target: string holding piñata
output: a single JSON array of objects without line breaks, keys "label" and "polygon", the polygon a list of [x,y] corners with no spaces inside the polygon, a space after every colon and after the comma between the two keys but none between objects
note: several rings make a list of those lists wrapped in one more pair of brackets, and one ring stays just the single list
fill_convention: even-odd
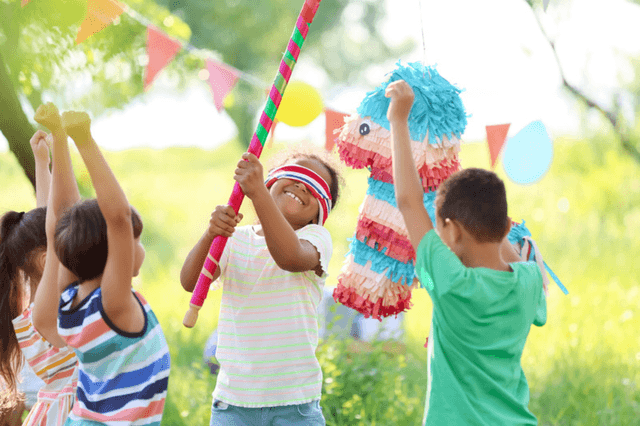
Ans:
[{"label": "string holding pi\u00f1ata", "polygon": [[[274,120],[281,101],[304,42],[321,0],[306,0],[297,20],[294,30],[282,59],[272,87],[255,133],[247,150],[259,158]],[[186,327],[193,327],[197,320],[198,312],[205,300],[216,268],[227,241],[228,237],[216,236],[213,241],[199,277],[190,302],[190,307],[184,318],[183,323]],[[237,215],[245,195],[236,181],[228,203]]]},{"label": "string holding pi\u00f1ata", "polygon": [[370,172],[367,194],[361,207],[355,234],[351,240],[349,252],[338,279],[338,283],[333,295],[335,300],[364,314],[379,319],[402,312],[410,307],[411,289],[419,285],[414,272],[415,253],[409,240],[404,221],[396,205],[392,174],[390,126],[386,116],[390,99],[385,97],[385,88],[393,81],[404,80],[413,88],[415,99],[408,120],[414,161],[424,189],[424,204],[435,224],[435,192],[440,183],[459,169],[460,137],[467,125],[467,116],[459,95],[461,91],[439,75],[435,69],[416,62],[405,65],[399,62],[387,82],[367,94],[354,115],[347,117],[338,137],[337,143],[340,159],[353,168],[368,168]]}]

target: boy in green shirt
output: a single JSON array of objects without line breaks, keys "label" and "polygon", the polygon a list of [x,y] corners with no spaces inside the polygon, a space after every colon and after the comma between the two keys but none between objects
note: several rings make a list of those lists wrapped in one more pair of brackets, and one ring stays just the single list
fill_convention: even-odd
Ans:
[{"label": "boy in green shirt", "polygon": [[428,345],[428,382],[424,425],[537,425],[537,418],[528,410],[529,390],[520,360],[531,325],[542,326],[546,321],[546,304],[541,273],[535,262],[522,262],[506,238],[510,228],[504,183],[492,172],[479,169],[465,169],[449,177],[438,189],[436,200],[436,231],[423,203],[423,191],[414,164],[410,147],[408,120],[414,97],[411,86],[399,79],[387,87],[386,94],[391,100],[387,115],[392,135],[393,175],[397,205],[403,216],[411,242],[416,252],[416,274],[429,293],[433,303],[432,325]]}]

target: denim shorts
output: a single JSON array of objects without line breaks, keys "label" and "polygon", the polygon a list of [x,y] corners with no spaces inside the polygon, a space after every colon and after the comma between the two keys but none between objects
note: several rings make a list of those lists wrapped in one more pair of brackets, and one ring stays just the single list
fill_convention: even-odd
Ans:
[{"label": "denim shorts", "polygon": [[230,405],[218,400],[214,400],[212,405],[210,426],[325,426],[325,420],[318,399],[305,404],[281,406],[254,408],[242,407]]}]

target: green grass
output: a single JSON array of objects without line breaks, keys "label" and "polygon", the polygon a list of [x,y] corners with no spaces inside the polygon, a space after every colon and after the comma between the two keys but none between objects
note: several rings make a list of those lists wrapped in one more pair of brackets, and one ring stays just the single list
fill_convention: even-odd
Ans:
[{"label": "green grass", "polygon": [[[532,329],[522,360],[531,387],[531,409],[543,425],[636,425],[640,414],[640,263],[634,258],[640,251],[640,166],[607,145],[614,143],[603,139],[595,144],[587,141],[557,141],[554,162],[548,174],[537,184],[525,187],[506,182],[511,217],[526,220],[546,260],[571,292],[565,297],[552,282],[548,301],[549,317],[546,326]],[[179,286],[179,271],[186,254],[205,229],[214,206],[226,203],[233,184],[232,174],[242,150],[232,142],[212,152],[197,149],[135,150],[106,155],[132,204],[141,212],[145,228],[141,237],[148,253],[137,286],[150,302],[160,320],[171,349],[172,367],[164,424],[172,426],[207,424],[215,380],[202,361],[202,349],[209,333],[216,326],[221,293],[210,293],[195,329],[185,329],[181,324],[190,297]],[[425,291],[414,291],[414,306],[406,315],[407,349],[404,354],[391,355],[377,342],[369,352],[353,351],[348,342],[323,341],[318,352],[325,378],[322,404],[328,425],[421,425],[426,387],[426,349],[422,348],[429,330],[431,306]],[[367,172],[344,169],[347,185],[327,225],[334,239],[334,255],[329,267],[328,286],[334,285],[356,223],[358,208],[365,194]],[[36,205],[32,189],[11,154],[0,154],[0,214],[8,209],[25,210]],[[464,167],[488,165],[488,153],[485,144],[464,145],[461,156]],[[91,194],[88,177],[75,155],[74,160],[84,194]],[[246,224],[255,218],[249,200],[242,205]],[[279,144],[265,154],[287,148]],[[506,178],[499,165],[497,172]]]}]

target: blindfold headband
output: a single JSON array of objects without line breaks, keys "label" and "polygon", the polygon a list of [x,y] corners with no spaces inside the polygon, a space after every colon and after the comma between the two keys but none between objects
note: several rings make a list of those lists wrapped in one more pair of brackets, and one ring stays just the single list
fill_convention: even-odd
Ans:
[{"label": "blindfold headband", "polygon": [[318,200],[319,206],[318,223],[323,226],[331,210],[332,202],[331,192],[328,184],[323,178],[311,169],[295,164],[286,164],[270,171],[265,182],[266,187],[269,188],[279,179],[285,178],[303,183],[313,196]]}]

